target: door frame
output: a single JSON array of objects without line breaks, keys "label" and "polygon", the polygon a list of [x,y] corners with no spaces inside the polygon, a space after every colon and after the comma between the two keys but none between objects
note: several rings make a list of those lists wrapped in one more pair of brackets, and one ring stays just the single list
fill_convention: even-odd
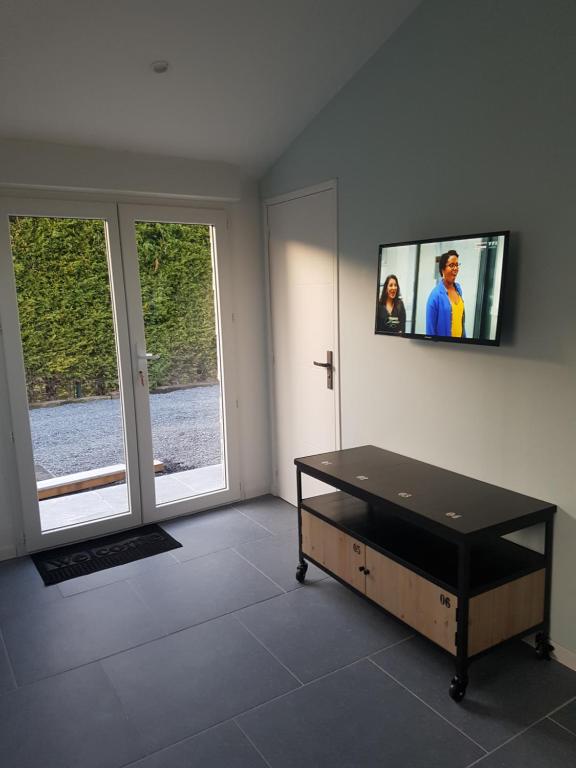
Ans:
[{"label": "door frame", "polygon": [[[124,260],[128,315],[137,419],[141,487],[142,523],[156,522],[204,510],[208,507],[237,501],[240,495],[239,437],[237,386],[236,382],[235,335],[233,306],[233,289],[229,259],[228,216],[223,210],[172,205],[120,203],[117,208]],[[135,233],[132,225],[136,221],[208,225],[213,229],[212,241],[218,349],[219,349],[222,424],[224,436],[224,463],[226,475],[226,488],[156,506],[154,488],[154,474],[151,469],[153,452],[147,368],[143,356],[146,352],[138,262]],[[139,382],[139,369],[144,371],[145,392]]]},{"label": "door frame", "polygon": [[[17,472],[16,483],[19,509],[17,538],[24,551],[34,551],[106,534],[142,524],[139,474],[130,471],[130,466],[138,465],[138,448],[136,436],[136,414],[134,406],[127,312],[116,205],[111,203],[43,198],[0,198],[0,251],[7,249],[0,261],[0,321],[5,362],[14,455]],[[126,514],[113,515],[104,519],[42,533],[36,483],[26,381],[16,289],[10,244],[10,229],[9,220],[11,216],[51,218],[101,219],[106,223],[107,244],[109,251],[109,277],[112,296],[117,295],[117,300],[113,300],[119,381],[121,385],[127,484],[129,508]]]},{"label": "door frame", "polygon": [[273,494],[278,495],[278,456],[277,407],[276,398],[273,331],[271,273],[270,260],[270,246],[269,207],[327,191],[334,191],[336,203],[336,247],[334,269],[334,317],[335,341],[333,353],[334,377],[335,419],[336,449],[342,448],[341,412],[340,341],[339,304],[339,277],[340,273],[339,262],[339,202],[338,180],[334,178],[321,183],[267,198],[262,201],[262,217],[265,259],[264,259],[267,329],[268,371],[270,432],[271,436],[272,477],[271,488]]}]

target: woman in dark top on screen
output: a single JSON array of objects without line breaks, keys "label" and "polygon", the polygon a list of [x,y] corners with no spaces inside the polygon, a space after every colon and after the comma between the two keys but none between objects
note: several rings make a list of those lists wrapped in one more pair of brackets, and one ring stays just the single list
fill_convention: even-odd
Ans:
[{"label": "woman in dark top on screen", "polygon": [[387,276],[378,303],[376,332],[395,334],[402,334],[405,332],[406,314],[403,302],[400,296],[400,290],[398,280],[396,276],[392,274]]}]

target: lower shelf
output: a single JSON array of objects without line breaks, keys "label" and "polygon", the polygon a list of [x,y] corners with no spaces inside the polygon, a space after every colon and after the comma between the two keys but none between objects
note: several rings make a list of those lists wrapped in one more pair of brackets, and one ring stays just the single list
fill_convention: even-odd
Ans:
[{"label": "lower shelf", "polygon": [[[303,500],[303,507],[314,515],[384,554],[449,591],[456,592],[458,564],[458,550],[456,545],[422,528],[412,524],[382,509],[374,510],[363,501],[343,492],[336,492]],[[502,538],[492,538],[488,541],[475,543],[471,553],[471,595],[479,594],[489,588],[498,586],[514,578],[545,568],[545,559],[543,555]]]},{"label": "lower shelf", "polygon": [[[346,583],[451,653],[456,655],[456,638],[458,598],[455,593],[407,567],[309,511],[301,510],[302,549],[303,553]],[[472,656],[540,624],[544,618],[545,569],[541,568],[530,573],[508,581],[504,584],[480,592],[469,599],[468,655]]]}]

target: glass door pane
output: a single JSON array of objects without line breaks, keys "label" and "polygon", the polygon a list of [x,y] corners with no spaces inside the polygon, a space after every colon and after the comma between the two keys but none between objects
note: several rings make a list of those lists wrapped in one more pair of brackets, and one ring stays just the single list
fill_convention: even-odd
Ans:
[{"label": "glass door pane", "polygon": [[[232,391],[231,364],[224,353],[221,306],[222,270],[222,248],[217,251],[218,228],[211,220],[210,212],[140,206],[119,206],[132,327],[136,329],[136,355],[140,384],[137,388],[137,406],[140,431],[142,490],[145,519],[159,519],[185,513],[238,497],[238,483],[231,480],[230,444]],[[148,453],[143,428],[148,421],[150,433]]]},{"label": "glass door pane", "polygon": [[223,489],[226,485],[224,455],[222,403],[215,298],[215,289],[211,227],[205,225],[136,221],[135,226],[146,348],[152,355],[147,364],[155,477],[156,504],[164,504]]},{"label": "glass door pane", "polygon": [[[95,527],[97,534],[134,524],[130,501],[133,495],[129,490],[124,400],[119,367],[118,321],[110,270],[111,260],[108,220],[99,218],[29,215],[10,215],[8,221],[16,321],[25,385],[26,424],[22,423],[23,407],[15,431],[20,442],[30,441],[30,461],[21,461],[22,481],[35,484],[35,500],[28,494],[25,510],[32,549],[92,535],[86,528]],[[138,477],[131,482],[138,498]],[[134,423],[133,404],[127,408]],[[125,318],[125,307],[119,314]]]}]

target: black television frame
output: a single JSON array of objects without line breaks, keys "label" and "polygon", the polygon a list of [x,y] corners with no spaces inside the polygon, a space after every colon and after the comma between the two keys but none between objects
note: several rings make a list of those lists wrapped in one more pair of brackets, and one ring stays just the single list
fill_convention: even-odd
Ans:
[{"label": "black television frame", "polygon": [[[510,238],[510,230],[499,230],[475,234],[453,235],[381,244],[379,245],[378,268],[376,282],[375,329],[375,335],[440,342],[447,342],[459,345],[494,346],[500,346],[500,342],[502,322],[503,298],[505,292],[507,267]],[[504,237],[504,245],[502,257],[501,285],[498,306],[496,332],[494,339],[471,338],[458,338],[446,336],[434,336],[418,333],[394,333],[378,330],[378,306],[380,295],[380,278],[382,251],[386,248],[411,245],[418,246],[425,244],[461,240],[497,237]],[[418,269],[415,275],[415,283],[413,288],[414,298],[414,312],[417,304]]]}]

